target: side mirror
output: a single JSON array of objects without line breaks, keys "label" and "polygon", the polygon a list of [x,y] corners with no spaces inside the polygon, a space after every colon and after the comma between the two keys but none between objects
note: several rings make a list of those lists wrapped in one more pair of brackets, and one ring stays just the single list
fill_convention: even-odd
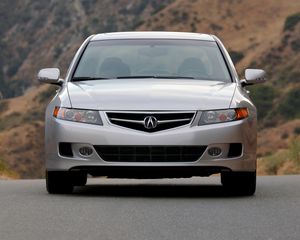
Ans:
[{"label": "side mirror", "polygon": [[41,83],[45,83],[58,85],[62,85],[63,81],[63,80],[59,78],[60,74],[60,70],[57,68],[44,68],[46,69],[41,69],[38,74],[38,79]]},{"label": "side mirror", "polygon": [[266,72],[264,70],[260,69],[246,69],[245,72],[245,79],[241,80],[241,82],[242,86],[253,85],[253,84],[264,83],[266,80]]}]

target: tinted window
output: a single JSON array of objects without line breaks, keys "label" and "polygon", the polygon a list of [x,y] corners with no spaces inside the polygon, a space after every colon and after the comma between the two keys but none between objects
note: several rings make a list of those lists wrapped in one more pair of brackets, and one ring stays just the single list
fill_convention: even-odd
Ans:
[{"label": "tinted window", "polygon": [[75,72],[74,77],[105,78],[111,78],[133,76],[156,76],[161,77],[165,76],[174,77],[188,77],[203,80],[214,80],[227,82],[231,82],[229,73],[220,50],[215,42],[191,40],[176,40],[154,39],[136,39],[134,40],[110,40],[90,42],[88,46],[83,54]]}]

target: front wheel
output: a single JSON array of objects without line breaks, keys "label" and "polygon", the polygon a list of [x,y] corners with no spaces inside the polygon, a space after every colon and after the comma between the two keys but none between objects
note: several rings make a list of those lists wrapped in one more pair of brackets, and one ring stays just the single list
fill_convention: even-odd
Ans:
[{"label": "front wheel", "polygon": [[221,182],[225,189],[229,192],[234,194],[251,196],[255,193],[256,187],[256,171],[252,172],[225,172],[221,173]]},{"label": "front wheel", "polygon": [[74,186],[72,182],[72,178],[70,174],[70,172],[64,171],[46,171],[46,187],[49,194],[65,194],[72,193]]},{"label": "front wheel", "polygon": [[85,186],[87,182],[87,174],[82,172],[72,172],[71,178],[72,176],[72,182],[74,186]]}]

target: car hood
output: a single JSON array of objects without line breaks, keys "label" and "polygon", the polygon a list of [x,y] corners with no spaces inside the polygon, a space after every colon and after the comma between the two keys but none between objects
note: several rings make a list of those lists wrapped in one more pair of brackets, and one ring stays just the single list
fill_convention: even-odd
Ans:
[{"label": "car hood", "polygon": [[73,108],[105,110],[196,110],[219,109],[229,108],[236,85],[235,83],[225,83],[218,81],[210,81],[179,79],[118,79],[116,80],[99,80],[75,82],[69,82],[67,86],[71,102]]}]

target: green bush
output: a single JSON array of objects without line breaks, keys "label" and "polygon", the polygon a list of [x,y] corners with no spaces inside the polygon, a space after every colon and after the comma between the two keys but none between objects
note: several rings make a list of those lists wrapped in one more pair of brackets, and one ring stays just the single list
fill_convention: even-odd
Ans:
[{"label": "green bush", "polygon": [[294,30],[293,29],[300,21],[300,13],[296,13],[296,14],[291,15],[286,18],[284,26],[284,31],[290,30]]},{"label": "green bush", "polygon": [[217,24],[211,23],[210,26],[213,31],[220,31],[224,28],[223,27]]},{"label": "green bush", "polygon": [[0,160],[0,175],[3,175],[10,178],[19,178],[18,174],[17,174],[10,169],[5,162],[1,159]]},{"label": "green bush", "polygon": [[4,130],[5,129],[9,129],[19,125],[23,123],[22,122],[21,114],[17,112],[13,112],[13,113],[9,115],[2,118],[0,118],[0,131]]},{"label": "green bush", "polygon": [[26,79],[14,79],[16,80],[8,81],[5,84],[5,91],[2,92],[4,96],[4,98],[8,98],[17,96],[25,94],[24,93],[24,89],[27,89],[29,85],[29,81]]},{"label": "green bush", "polygon": [[56,87],[54,86],[49,86],[46,90],[41,92],[34,100],[39,102],[40,103],[44,104],[48,103],[55,94],[56,90]]},{"label": "green bush", "polygon": [[82,0],[81,3],[83,7],[85,12],[90,12],[92,10],[96,3],[96,0]]},{"label": "green bush", "polygon": [[55,47],[54,51],[53,56],[55,59],[59,57],[62,53],[63,51],[62,47],[58,45],[58,46]]},{"label": "green bush", "polygon": [[238,63],[238,62],[244,58],[244,54],[242,52],[234,51],[229,51],[229,54],[234,64]]},{"label": "green bush", "polygon": [[294,162],[294,163],[298,168],[300,165],[300,142],[299,140],[295,138],[296,139],[292,139],[290,143],[289,150],[290,159]]},{"label": "green bush", "polygon": [[44,111],[32,110],[28,112],[27,111],[27,115],[26,113],[22,118],[22,122],[25,123],[31,123],[35,121],[40,121],[44,120],[44,115],[45,117]]},{"label": "green bush", "polygon": [[283,150],[274,154],[263,158],[262,161],[262,162],[265,167],[267,174],[272,175],[276,175],[278,171],[284,163],[288,158],[288,154],[287,150]]},{"label": "green bush", "polygon": [[8,106],[8,102],[3,100],[0,100],[0,113],[1,113],[7,110]]},{"label": "green bush", "polygon": [[138,15],[142,13],[149,3],[151,1],[147,0],[142,0],[144,1],[136,2],[138,3],[134,5],[131,11],[132,14],[137,16]]},{"label": "green bush", "polygon": [[19,69],[19,67],[20,67],[22,63],[22,59],[15,59],[15,61],[11,63],[11,64],[8,69],[7,74],[10,77],[16,74]]},{"label": "green bush", "polygon": [[2,173],[7,170],[7,167],[5,163],[0,159],[0,173]]},{"label": "green bush", "polygon": [[284,132],[283,134],[282,132],[281,139],[287,139],[289,136],[288,132]]},{"label": "green bush", "polygon": [[300,44],[299,39],[295,40],[291,42],[291,47],[293,51],[298,52],[300,51]]},{"label": "green bush", "polygon": [[298,135],[300,135],[300,127],[296,127],[294,130],[294,133]]},{"label": "green bush", "polygon": [[265,118],[270,111],[273,105],[273,101],[276,95],[275,89],[271,86],[265,85],[257,85],[250,87],[250,89],[251,95],[250,95],[255,104],[257,108],[258,114],[258,119],[262,119]]},{"label": "green bush", "polygon": [[285,75],[285,78],[286,82],[291,83],[298,83],[300,78],[300,73],[299,71],[291,70],[290,72]]},{"label": "green bush", "polygon": [[279,105],[278,110],[281,116],[285,119],[293,119],[299,117],[300,117],[300,88],[298,87],[299,88],[294,88],[287,93],[287,95]]},{"label": "green bush", "polygon": [[156,14],[167,6],[169,3],[161,2],[151,1],[152,7],[153,7],[153,11],[151,13],[152,16]]}]

